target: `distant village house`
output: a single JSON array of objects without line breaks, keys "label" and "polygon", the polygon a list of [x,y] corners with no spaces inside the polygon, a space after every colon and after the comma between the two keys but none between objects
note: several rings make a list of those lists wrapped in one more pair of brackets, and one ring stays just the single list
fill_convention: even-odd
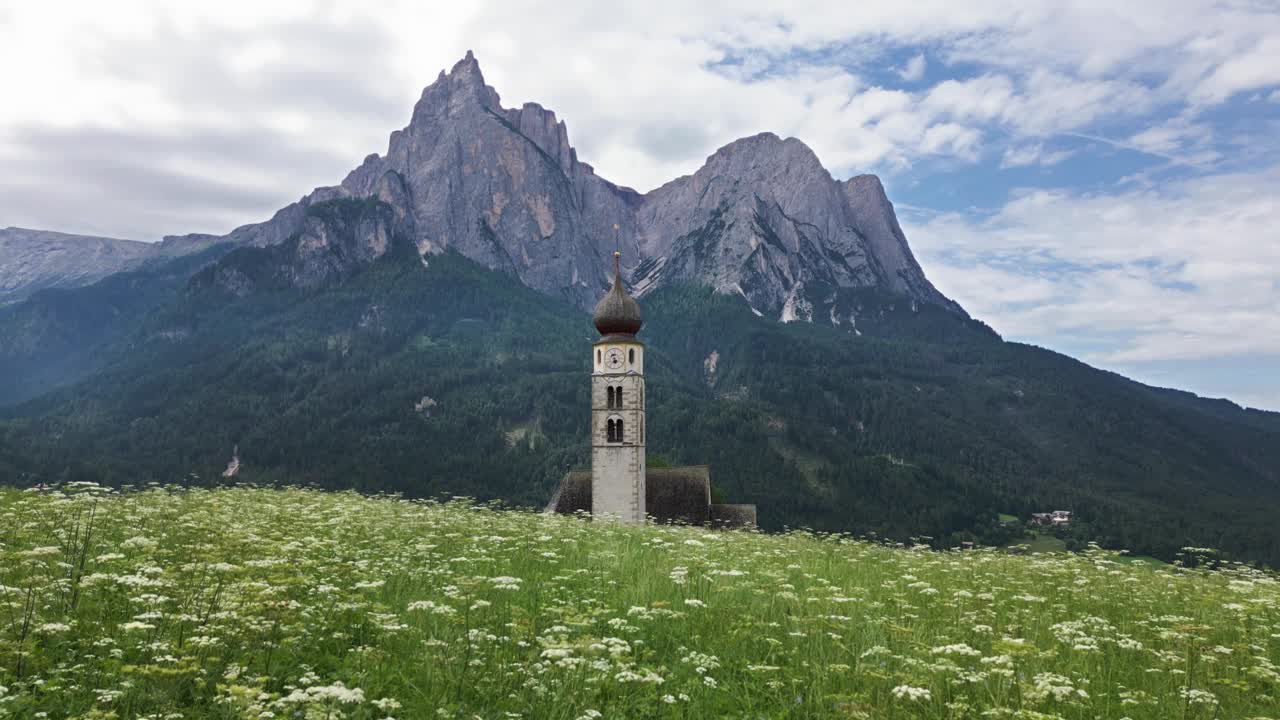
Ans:
[{"label": "distant village house", "polygon": [[1070,524],[1072,512],[1063,510],[1054,510],[1056,511],[1041,513],[1032,513],[1031,518],[1032,524],[1050,526],[1064,526]]}]

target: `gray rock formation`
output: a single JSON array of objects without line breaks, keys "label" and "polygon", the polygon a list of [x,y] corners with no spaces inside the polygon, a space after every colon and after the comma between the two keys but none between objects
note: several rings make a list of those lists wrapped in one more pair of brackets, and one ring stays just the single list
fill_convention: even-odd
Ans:
[{"label": "gray rock formation", "polygon": [[407,127],[392,133],[386,155],[370,155],[337,187],[323,188],[282,210],[269,222],[237,229],[229,238],[260,245],[276,243],[301,229],[306,206],[325,198],[379,196],[394,206],[423,254],[452,248],[490,268],[511,273],[530,286],[588,308],[609,285],[609,256],[616,247],[622,249],[627,273],[638,296],[671,282],[698,281],[743,296],[758,313],[789,320],[802,318],[810,296],[827,294],[839,287],[881,287],[963,312],[931,285],[913,257],[877,177],[866,175],[837,183],[803,142],[766,133],[733,142],[714,153],[699,170],[643,195],[606,181],[576,157],[563,121],[537,104],[504,109],[495,90],[487,85],[471,53],[424,90]]},{"label": "gray rock formation", "polygon": [[888,287],[893,290],[920,299],[937,303],[959,311],[959,306],[936,290],[926,279],[921,268],[912,253],[896,217],[893,205],[888,199],[880,179],[874,174],[857,175],[842,184],[846,200],[853,214],[858,220],[858,228],[870,251],[877,259],[886,276]]},{"label": "gray rock formation", "polygon": [[567,128],[553,113],[533,103],[518,109],[502,109],[497,93],[485,84],[477,63],[471,53],[424,91],[406,128],[392,133],[386,157],[371,155],[341,183],[341,190],[356,196],[375,194],[403,197],[409,205],[403,209],[420,252],[429,253],[451,248],[489,267],[514,274],[531,287],[563,297],[585,308],[591,305],[608,282],[608,257],[614,238],[613,224],[635,225],[631,204],[640,197],[632,191],[620,189],[595,175],[590,166],[580,162],[568,141]]},{"label": "gray rock formation", "polygon": [[[637,296],[673,282],[696,281],[745,297],[757,313],[783,319],[807,319],[814,302],[830,301],[838,287],[880,287],[963,312],[931,285],[913,257],[878,179],[868,174],[838,183],[803,142],[766,133],[732,142],[714,153],[699,170],[643,195],[597,176],[591,166],[578,160],[564,122],[537,104],[504,109],[495,90],[486,85],[475,57],[470,53],[423,91],[407,127],[392,133],[386,155],[371,154],[337,186],[318,188],[264,222],[243,226],[220,239],[240,244],[271,247],[310,230],[307,208],[328,199],[379,197],[394,208],[396,226],[408,234],[423,255],[452,249],[490,268],[512,274],[528,285],[588,309],[609,286],[612,250],[622,249],[625,271]],[[165,239],[172,247],[206,244],[214,239],[204,235]],[[347,254],[377,256],[375,245],[386,240],[374,234],[364,239],[371,252]],[[298,273],[301,278],[326,275],[325,269]],[[318,253],[316,263],[332,256]]]},{"label": "gray rock formation", "polygon": [[72,287],[90,283],[110,274],[134,267],[152,255],[153,247],[144,242],[77,235],[10,227],[0,230],[0,305],[22,299],[40,289],[51,287]]},{"label": "gray rock formation", "polygon": [[263,290],[293,287],[314,287],[340,279],[391,251],[395,237],[407,237],[404,218],[397,218],[397,207],[403,205],[403,198],[394,194],[376,193],[384,202],[347,198],[340,202],[318,205],[304,212],[297,231],[284,241],[255,250],[233,253],[198,273],[191,282],[194,288],[216,288],[240,297]]},{"label": "gray rock formation", "polygon": [[742,293],[756,310],[793,320],[795,304],[816,284],[832,287],[862,287],[889,284],[889,278],[858,229],[859,219],[850,209],[839,184],[832,179],[810,148],[794,138],[783,140],[768,132],[733,142],[717,151],[694,175],[675,180],[646,195],[640,213],[642,233],[641,254],[654,260],[641,270],[640,291],[674,280],[701,280],[724,292]]},{"label": "gray rock formation", "polygon": [[164,242],[154,243],[10,227],[0,230],[0,305],[19,301],[44,288],[68,288],[86,285],[118,272],[135,268],[153,258],[172,257],[200,250],[219,240],[216,236],[187,236],[183,238],[167,238]]}]

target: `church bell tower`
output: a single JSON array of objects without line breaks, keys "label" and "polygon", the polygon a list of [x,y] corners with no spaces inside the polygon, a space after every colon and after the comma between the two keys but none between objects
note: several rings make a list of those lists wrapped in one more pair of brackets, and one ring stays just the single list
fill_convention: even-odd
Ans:
[{"label": "church bell tower", "polygon": [[593,345],[593,369],[591,381],[592,515],[612,517],[626,523],[643,523],[646,517],[645,490],[645,388],[643,371],[644,345],[635,337],[643,323],[638,303],[625,292],[620,272],[620,252],[614,252],[615,275],[612,288],[594,308],[593,321],[601,336]]}]

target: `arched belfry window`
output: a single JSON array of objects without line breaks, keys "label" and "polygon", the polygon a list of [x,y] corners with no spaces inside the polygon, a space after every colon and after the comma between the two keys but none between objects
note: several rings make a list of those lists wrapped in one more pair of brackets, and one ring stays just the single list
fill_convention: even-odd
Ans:
[{"label": "arched belfry window", "polygon": [[615,421],[610,418],[607,422],[607,442],[615,442],[616,433],[616,429]]},{"label": "arched belfry window", "polygon": [[634,364],[635,360],[635,353],[634,348],[630,349],[628,355],[630,364]]},{"label": "arched belfry window", "polygon": [[609,386],[607,389],[607,409],[614,409],[615,405],[615,390],[613,386]]},{"label": "arched belfry window", "polygon": [[624,442],[623,421],[621,418],[616,421],[615,441],[620,443]]},{"label": "arched belfry window", "polygon": [[623,389],[621,386],[617,386],[613,394],[615,405],[613,406],[618,409],[622,409],[623,405]]}]

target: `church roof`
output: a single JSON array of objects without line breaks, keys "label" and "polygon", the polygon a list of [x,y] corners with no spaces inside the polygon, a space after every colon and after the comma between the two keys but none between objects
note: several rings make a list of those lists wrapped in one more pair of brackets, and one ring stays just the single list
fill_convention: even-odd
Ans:
[{"label": "church roof", "polygon": [[[711,503],[709,465],[658,468],[646,468],[646,513],[659,522],[704,525],[719,528],[751,528],[757,526],[757,513],[755,504],[731,504]],[[592,505],[592,473],[588,470],[567,472],[544,511],[565,514],[590,513]]]},{"label": "church roof", "polygon": [[[711,521],[710,468],[704,465],[661,468],[645,468],[646,513],[661,522],[677,522],[702,525]],[[546,509],[552,512],[571,514],[579,511],[590,513],[592,505],[592,474],[589,470],[568,472]]]},{"label": "church roof", "polygon": [[615,274],[611,289],[597,304],[593,313],[593,322],[602,336],[617,336],[632,337],[639,331],[643,323],[641,311],[637,302],[625,292],[620,272],[620,253],[614,252]]}]

